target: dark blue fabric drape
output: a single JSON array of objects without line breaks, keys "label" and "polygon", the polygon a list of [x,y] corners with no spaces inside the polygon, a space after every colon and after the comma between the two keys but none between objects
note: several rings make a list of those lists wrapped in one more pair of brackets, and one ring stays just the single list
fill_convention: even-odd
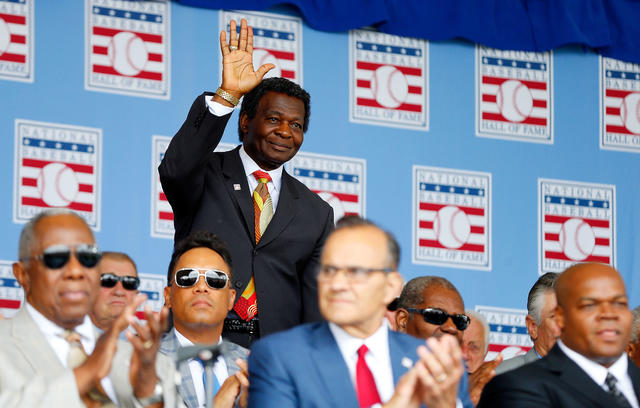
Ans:
[{"label": "dark blue fabric drape", "polygon": [[173,0],[186,5],[220,9],[253,10],[264,10],[277,5],[293,5],[312,28],[324,31],[342,31],[373,25],[383,32],[397,35],[421,38],[434,41],[461,38],[495,48],[534,51],[544,51],[568,44],[576,44],[593,49],[602,55],[640,64],[640,0],[237,0],[233,2],[217,0]]}]

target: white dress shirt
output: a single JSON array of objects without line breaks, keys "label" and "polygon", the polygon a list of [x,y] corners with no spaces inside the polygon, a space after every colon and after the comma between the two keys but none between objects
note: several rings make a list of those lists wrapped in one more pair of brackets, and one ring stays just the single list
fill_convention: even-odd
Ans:
[{"label": "white dress shirt", "polygon": [[329,328],[336,341],[349,370],[349,373],[355,389],[356,385],[356,366],[358,358],[358,350],[364,343],[368,349],[365,355],[365,360],[374,378],[381,401],[384,403],[391,399],[394,391],[394,382],[388,342],[388,326],[382,320],[380,328],[369,337],[365,339],[353,337],[334,323],[329,322]]},{"label": "white dress shirt", "polygon": [[605,367],[587,358],[563,344],[561,340],[557,341],[562,351],[584,371],[604,390],[608,392],[610,388],[604,383],[608,373],[610,373],[616,378],[617,382],[616,386],[625,396],[633,408],[639,408],[638,400],[633,388],[632,381],[628,374],[628,361],[626,353],[623,352],[621,356],[608,368]]},{"label": "white dress shirt", "polygon": [[[27,302],[24,303],[27,311],[38,327],[64,367],[68,367],[67,359],[70,349],[70,344],[63,336],[65,330],[49,320],[32,306]],[[97,329],[92,323],[88,315],[86,315],[82,323],[73,330],[81,336],[81,342],[85,352],[89,355],[94,351],[97,335]],[[110,378],[106,376],[101,381],[102,388],[112,401],[117,404],[117,398]]]},{"label": "white dress shirt", "polygon": [[[191,359],[188,364],[194,386],[198,400],[199,406],[204,407],[205,405],[205,390],[203,382],[203,375],[204,369],[201,363],[194,359]],[[228,369],[223,357],[220,354],[214,364],[214,373],[220,385],[220,387],[228,377]],[[195,344],[181,334],[174,328],[174,332],[181,347],[193,346]],[[219,346],[222,342],[222,338],[220,338],[218,344]]]},{"label": "white dress shirt", "polygon": [[[240,156],[245,172],[249,188],[248,194],[252,196],[253,192],[257,186],[258,182],[252,173],[257,170],[265,171],[271,177],[271,181],[267,182],[267,187],[272,200],[274,215],[276,210],[281,189],[281,184],[283,168],[280,166],[274,170],[268,171],[261,169],[249,155],[248,155],[243,146],[242,146],[239,151]],[[212,98],[205,98],[210,113],[216,116],[223,116],[233,111],[234,108],[225,106],[212,100]]]}]

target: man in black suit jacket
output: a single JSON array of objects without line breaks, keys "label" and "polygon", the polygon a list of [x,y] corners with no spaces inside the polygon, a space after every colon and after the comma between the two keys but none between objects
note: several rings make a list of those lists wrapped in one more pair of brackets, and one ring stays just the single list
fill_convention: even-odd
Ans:
[{"label": "man in black suit jacket", "polygon": [[556,284],[557,305],[556,320],[562,331],[560,338],[546,357],[496,377],[484,388],[478,407],[507,407],[511,408],[540,407],[632,407],[637,408],[640,394],[640,369],[630,361],[624,351],[629,339],[632,319],[628,304],[624,283],[618,272],[608,265],[591,263],[573,265],[560,275]]},{"label": "man in black suit jacket", "polygon": [[[230,39],[228,44],[225,31],[221,31],[220,42],[223,59],[223,81],[215,94],[205,93],[195,100],[184,123],[169,145],[159,169],[162,186],[174,212],[176,243],[193,231],[202,230],[213,232],[228,243],[234,261],[233,286],[236,291],[236,305],[225,324],[224,337],[246,347],[257,337],[292,327],[303,322],[319,320],[315,275],[322,246],[333,225],[333,213],[330,206],[298,181],[284,171],[282,165],[296,154],[302,143],[309,119],[309,94],[297,85],[283,78],[261,79],[274,65],[267,63],[254,72],[252,61],[252,31],[243,18],[239,36],[235,20],[230,22]],[[271,179],[267,184],[274,212],[264,231],[257,232],[265,226],[255,222],[253,194],[258,182],[253,170],[267,171]],[[219,142],[234,107],[244,95],[238,127],[242,145],[228,153],[212,153]],[[254,308],[239,307],[253,301],[252,292],[257,300],[257,315],[253,317]]]}]

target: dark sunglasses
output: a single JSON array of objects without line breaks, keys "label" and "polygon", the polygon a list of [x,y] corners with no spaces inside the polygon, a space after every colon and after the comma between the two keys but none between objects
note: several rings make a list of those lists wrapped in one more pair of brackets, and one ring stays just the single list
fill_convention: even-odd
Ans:
[{"label": "dark sunglasses", "polygon": [[101,286],[107,288],[111,288],[115,287],[118,282],[122,282],[122,285],[125,290],[133,291],[138,289],[140,282],[139,277],[129,276],[119,276],[112,273],[105,273],[101,275],[100,280]]},{"label": "dark sunglasses", "polygon": [[225,272],[218,270],[204,270],[204,272],[200,272],[200,270],[193,268],[184,268],[176,271],[174,280],[177,286],[183,288],[187,288],[195,286],[200,276],[204,276],[207,284],[211,289],[222,289],[228,284],[229,278]]},{"label": "dark sunglasses", "polygon": [[443,310],[435,308],[427,308],[423,309],[407,308],[406,310],[411,313],[417,313],[422,315],[425,322],[436,325],[442,325],[448,320],[449,316],[458,330],[463,331],[470,325],[470,318],[463,314],[449,314]]},{"label": "dark sunglasses", "polygon": [[21,259],[21,261],[36,260],[41,260],[46,267],[50,269],[58,269],[63,267],[69,262],[72,252],[74,252],[76,258],[81,265],[87,268],[93,268],[98,264],[102,256],[102,253],[96,244],[77,244],[74,250],[67,245],[53,245],[45,249],[41,255],[38,255],[31,258]]}]

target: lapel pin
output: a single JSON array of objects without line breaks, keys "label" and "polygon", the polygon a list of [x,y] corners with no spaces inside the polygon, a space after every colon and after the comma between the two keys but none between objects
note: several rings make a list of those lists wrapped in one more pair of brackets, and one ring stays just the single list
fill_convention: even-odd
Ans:
[{"label": "lapel pin", "polygon": [[411,359],[407,357],[403,357],[401,361],[401,365],[406,368],[410,370],[413,364],[413,363]]},{"label": "lapel pin", "polygon": [[235,191],[240,191],[241,189],[241,185],[239,184],[233,184],[233,187]]}]

